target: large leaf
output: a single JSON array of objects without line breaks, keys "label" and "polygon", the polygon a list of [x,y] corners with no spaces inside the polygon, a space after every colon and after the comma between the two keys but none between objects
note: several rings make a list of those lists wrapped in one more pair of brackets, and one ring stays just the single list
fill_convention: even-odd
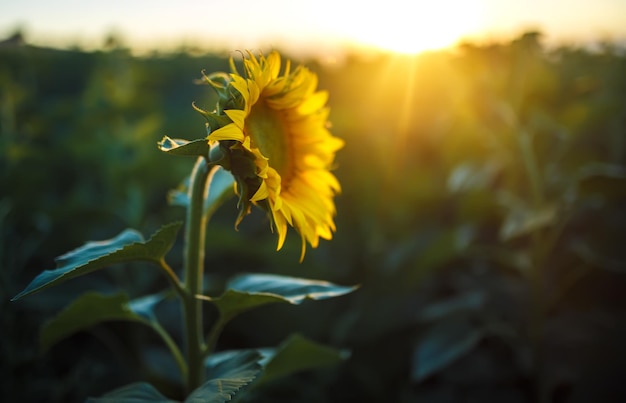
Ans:
[{"label": "large leaf", "polygon": [[88,403],[155,403],[176,403],[176,401],[168,399],[159,392],[150,384],[143,382],[138,382],[113,390],[98,398],[89,398],[85,401]]},{"label": "large leaf", "polygon": [[243,274],[232,279],[227,285],[227,290],[218,298],[200,297],[200,298],[212,301],[223,316],[229,318],[255,307],[273,303],[299,304],[308,299],[321,300],[343,295],[351,292],[358,288],[357,286],[342,286],[325,281],[307,279],[268,274]]},{"label": "large leaf", "polygon": [[257,384],[263,383],[301,371],[314,369],[339,364],[350,356],[350,352],[345,350],[338,350],[318,343],[310,340],[298,334],[294,334],[277,348],[259,349],[264,358],[261,363],[264,367],[264,371],[257,381]]},{"label": "large leaf", "polygon": [[229,401],[239,390],[253,381],[261,371],[261,366],[259,362],[262,357],[258,352],[251,350],[243,350],[217,356],[213,356],[206,360],[208,379],[204,384],[190,394],[184,403],[221,403]]},{"label": "large leaf", "polygon": [[294,334],[277,348],[266,348],[224,351],[213,354],[205,362],[213,366],[237,358],[246,353],[255,352],[259,353],[258,362],[264,370],[257,378],[253,384],[257,385],[298,372],[338,364],[350,356],[350,352],[346,350],[339,350],[317,343],[298,334]]},{"label": "large leaf", "polygon": [[199,139],[190,141],[182,139],[174,139],[164,136],[162,140],[157,144],[160,150],[173,155],[190,156],[202,156],[207,157],[209,152],[209,145],[207,139]]},{"label": "large leaf", "polygon": [[102,268],[115,264],[139,260],[151,261],[158,264],[173,245],[176,235],[182,223],[177,222],[161,227],[148,241],[144,241],[143,236],[135,230],[127,229],[114,238],[105,241],[89,242],[83,246],[57,258],[56,260],[57,268],[53,270],[46,270],[41,273],[21,292],[12,299],[13,301],[30,294],[34,293],[76,277],[81,276]]},{"label": "large leaf", "polygon": [[469,352],[484,336],[484,330],[471,323],[468,317],[457,317],[448,320],[437,322],[421,339],[418,343],[413,355],[412,379],[415,381],[420,381],[441,370]]},{"label": "large leaf", "polygon": [[154,306],[163,299],[163,295],[153,295],[130,301],[127,295],[122,293],[107,295],[89,291],[78,298],[56,316],[48,321],[42,328],[40,334],[40,344],[43,351],[48,349],[57,342],[79,331],[83,330],[103,321],[122,320],[138,322],[149,325],[153,317]]}]

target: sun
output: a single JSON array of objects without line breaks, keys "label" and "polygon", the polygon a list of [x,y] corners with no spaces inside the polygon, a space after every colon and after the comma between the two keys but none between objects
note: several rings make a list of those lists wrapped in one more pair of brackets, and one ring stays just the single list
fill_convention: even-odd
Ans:
[{"label": "sun", "polygon": [[383,50],[406,54],[414,54],[424,51],[445,48],[453,45],[461,39],[475,33],[480,29],[483,10],[480,0],[465,0],[413,1],[385,0],[373,5],[367,4],[352,10],[353,20],[343,22],[344,31],[356,45],[367,46]]}]

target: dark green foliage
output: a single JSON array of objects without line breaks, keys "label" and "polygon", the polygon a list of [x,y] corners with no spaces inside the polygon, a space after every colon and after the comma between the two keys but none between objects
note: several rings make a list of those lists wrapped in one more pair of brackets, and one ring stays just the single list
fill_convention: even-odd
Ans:
[{"label": "dark green foliage", "polygon": [[[235,272],[256,271],[362,285],[358,293],[314,304],[273,304],[245,313],[229,323],[217,345],[218,351],[269,347],[280,343],[293,332],[353,353],[342,365],[299,372],[268,382],[240,396],[241,401],[357,402],[535,402],[538,377],[549,402],[619,401],[623,397],[626,321],[626,124],[626,59],[623,49],[608,45],[593,51],[579,48],[546,49],[534,33],[507,44],[463,45],[453,52],[438,52],[416,56],[348,57],[343,64],[330,66],[306,63],[320,75],[320,87],[329,91],[333,133],[347,141],[335,165],[343,190],[337,201],[337,234],[297,264],[301,244],[294,232],[280,253],[263,211],[254,211],[235,233],[236,200],[225,204],[211,221],[208,235],[206,294],[218,295]],[[201,71],[228,71],[226,57],[181,54],[134,57],[121,49],[89,53],[22,47],[0,49],[0,315],[3,341],[0,390],[9,401],[80,401],[147,378],[157,389],[142,385],[116,392],[184,399],[168,379],[140,365],[136,351],[150,351],[151,362],[160,363],[160,341],[151,339],[144,327],[125,323],[92,327],[90,338],[79,332],[40,355],[36,350],[39,325],[83,291],[87,280],[95,291],[109,293],[120,282],[132,297],[160,290],[168,284],[158,270],[107,270],[64,284],[60,294],[46,291],[15,303],[7,302],[59,254],[89,239],[103,239],[129,226],[148,233],[184,215],[182,208],[166,205],[166,194],[187,177],[194,160],[160,153],[156,143],[165,136],[193,140],[206,136],[205,119],[191,107],[192,100],[202,109],[211,110],[216,98],[211,88],[194,84]],[[164,303],[156,311],[165,327],[177,328],[181,311]],[[172,204],[185,205],[184,193],[172,192]],[[179,273],[180,261],[170,264]]]},{"label": "dark green foliage", "polygon": [[239,390],[255,380],[262,368],[258,362],[261,358],[260,354],[254,351],[244,351],[239,353],[229,355],[228,359],[217,362],[209,362],[207,366],[208,380],[201,386],[190,394],[185,401],[185,403],[204,403],[202,402],[221,403],[230,401]]},{"label": "dark green foliage", "polygon": [[87,274],[96,270],[116,264],[133,261],[149,261],[158,265],[172,246],[178,231],[182,223],[178,222],[164,226],[147,241],[144,240],[142,235],[135,230],[127,229],[114,238],[104,241],[88,242],[83,246],[56,258],[57,268],[53,270],[46,270],[41,273],[21,292],[11,300],[14,301],[25,296],[42,290],[73,278]]},{"label": "dark green foliage", "polygon": [[151,384],[141,382],[143,383],[135,383],[117,389],[106,394],[98,398],[91,398],[87,399],[87,403],[142,403],[142,402],[146,403],[150,402],[155,403],[175,403],[175,401],[168,399],[155,389]]},{"label": "dark green foliage", "polygon": [[353,291],[359,287],[341,286],[324,281],[265,274],[243,274],[237,276],[229,281],[224,292],[218,297],[204,297],[216,307],[223,321],[227,321],[244,312],[264,305],[280,303],[298,305],[307,300],[323,300],[347,294]]}]

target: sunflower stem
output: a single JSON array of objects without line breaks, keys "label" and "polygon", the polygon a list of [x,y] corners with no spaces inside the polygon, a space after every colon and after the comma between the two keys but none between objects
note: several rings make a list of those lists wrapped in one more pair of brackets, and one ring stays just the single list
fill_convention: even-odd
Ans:
[{"label": "sunflower stem", "polygon": [[202,313],[202,303],[196,296],[202,293],[204,265],[205,240],[207,217],[204,211],[204,202],[209,186],[210,178],[213,171],[212,166],[204,157],[199,157],[192,171],[189,187],[189,203],[187,212],[184,254],[184,281],[185,297],[183,301],[183,313],[185,324],[186,350],[188,370],[186,380],[186,389],[188,394],[200,386],[203,380],[203,353],[204,347]]}]

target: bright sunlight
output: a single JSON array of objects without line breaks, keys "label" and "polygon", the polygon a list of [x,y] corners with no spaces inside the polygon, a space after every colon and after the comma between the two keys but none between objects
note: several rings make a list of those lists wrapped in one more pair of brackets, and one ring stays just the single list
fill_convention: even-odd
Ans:
[{"label": "bright sunlight", "polygon": [[[483,10],[481,1],[467,1],[447,0],[423,2],[409,2],[397,0],[388,0],[375,6],[369,4],[358,10],[358,17],[351,21],[344,22],[346,32],[355,43],[383,50],[406,54],[415,54],[423,51],[439,49],[451,46],[464,37],[478,32],[482,24]],[[379,6],[384,3],[384,8]]]}]

